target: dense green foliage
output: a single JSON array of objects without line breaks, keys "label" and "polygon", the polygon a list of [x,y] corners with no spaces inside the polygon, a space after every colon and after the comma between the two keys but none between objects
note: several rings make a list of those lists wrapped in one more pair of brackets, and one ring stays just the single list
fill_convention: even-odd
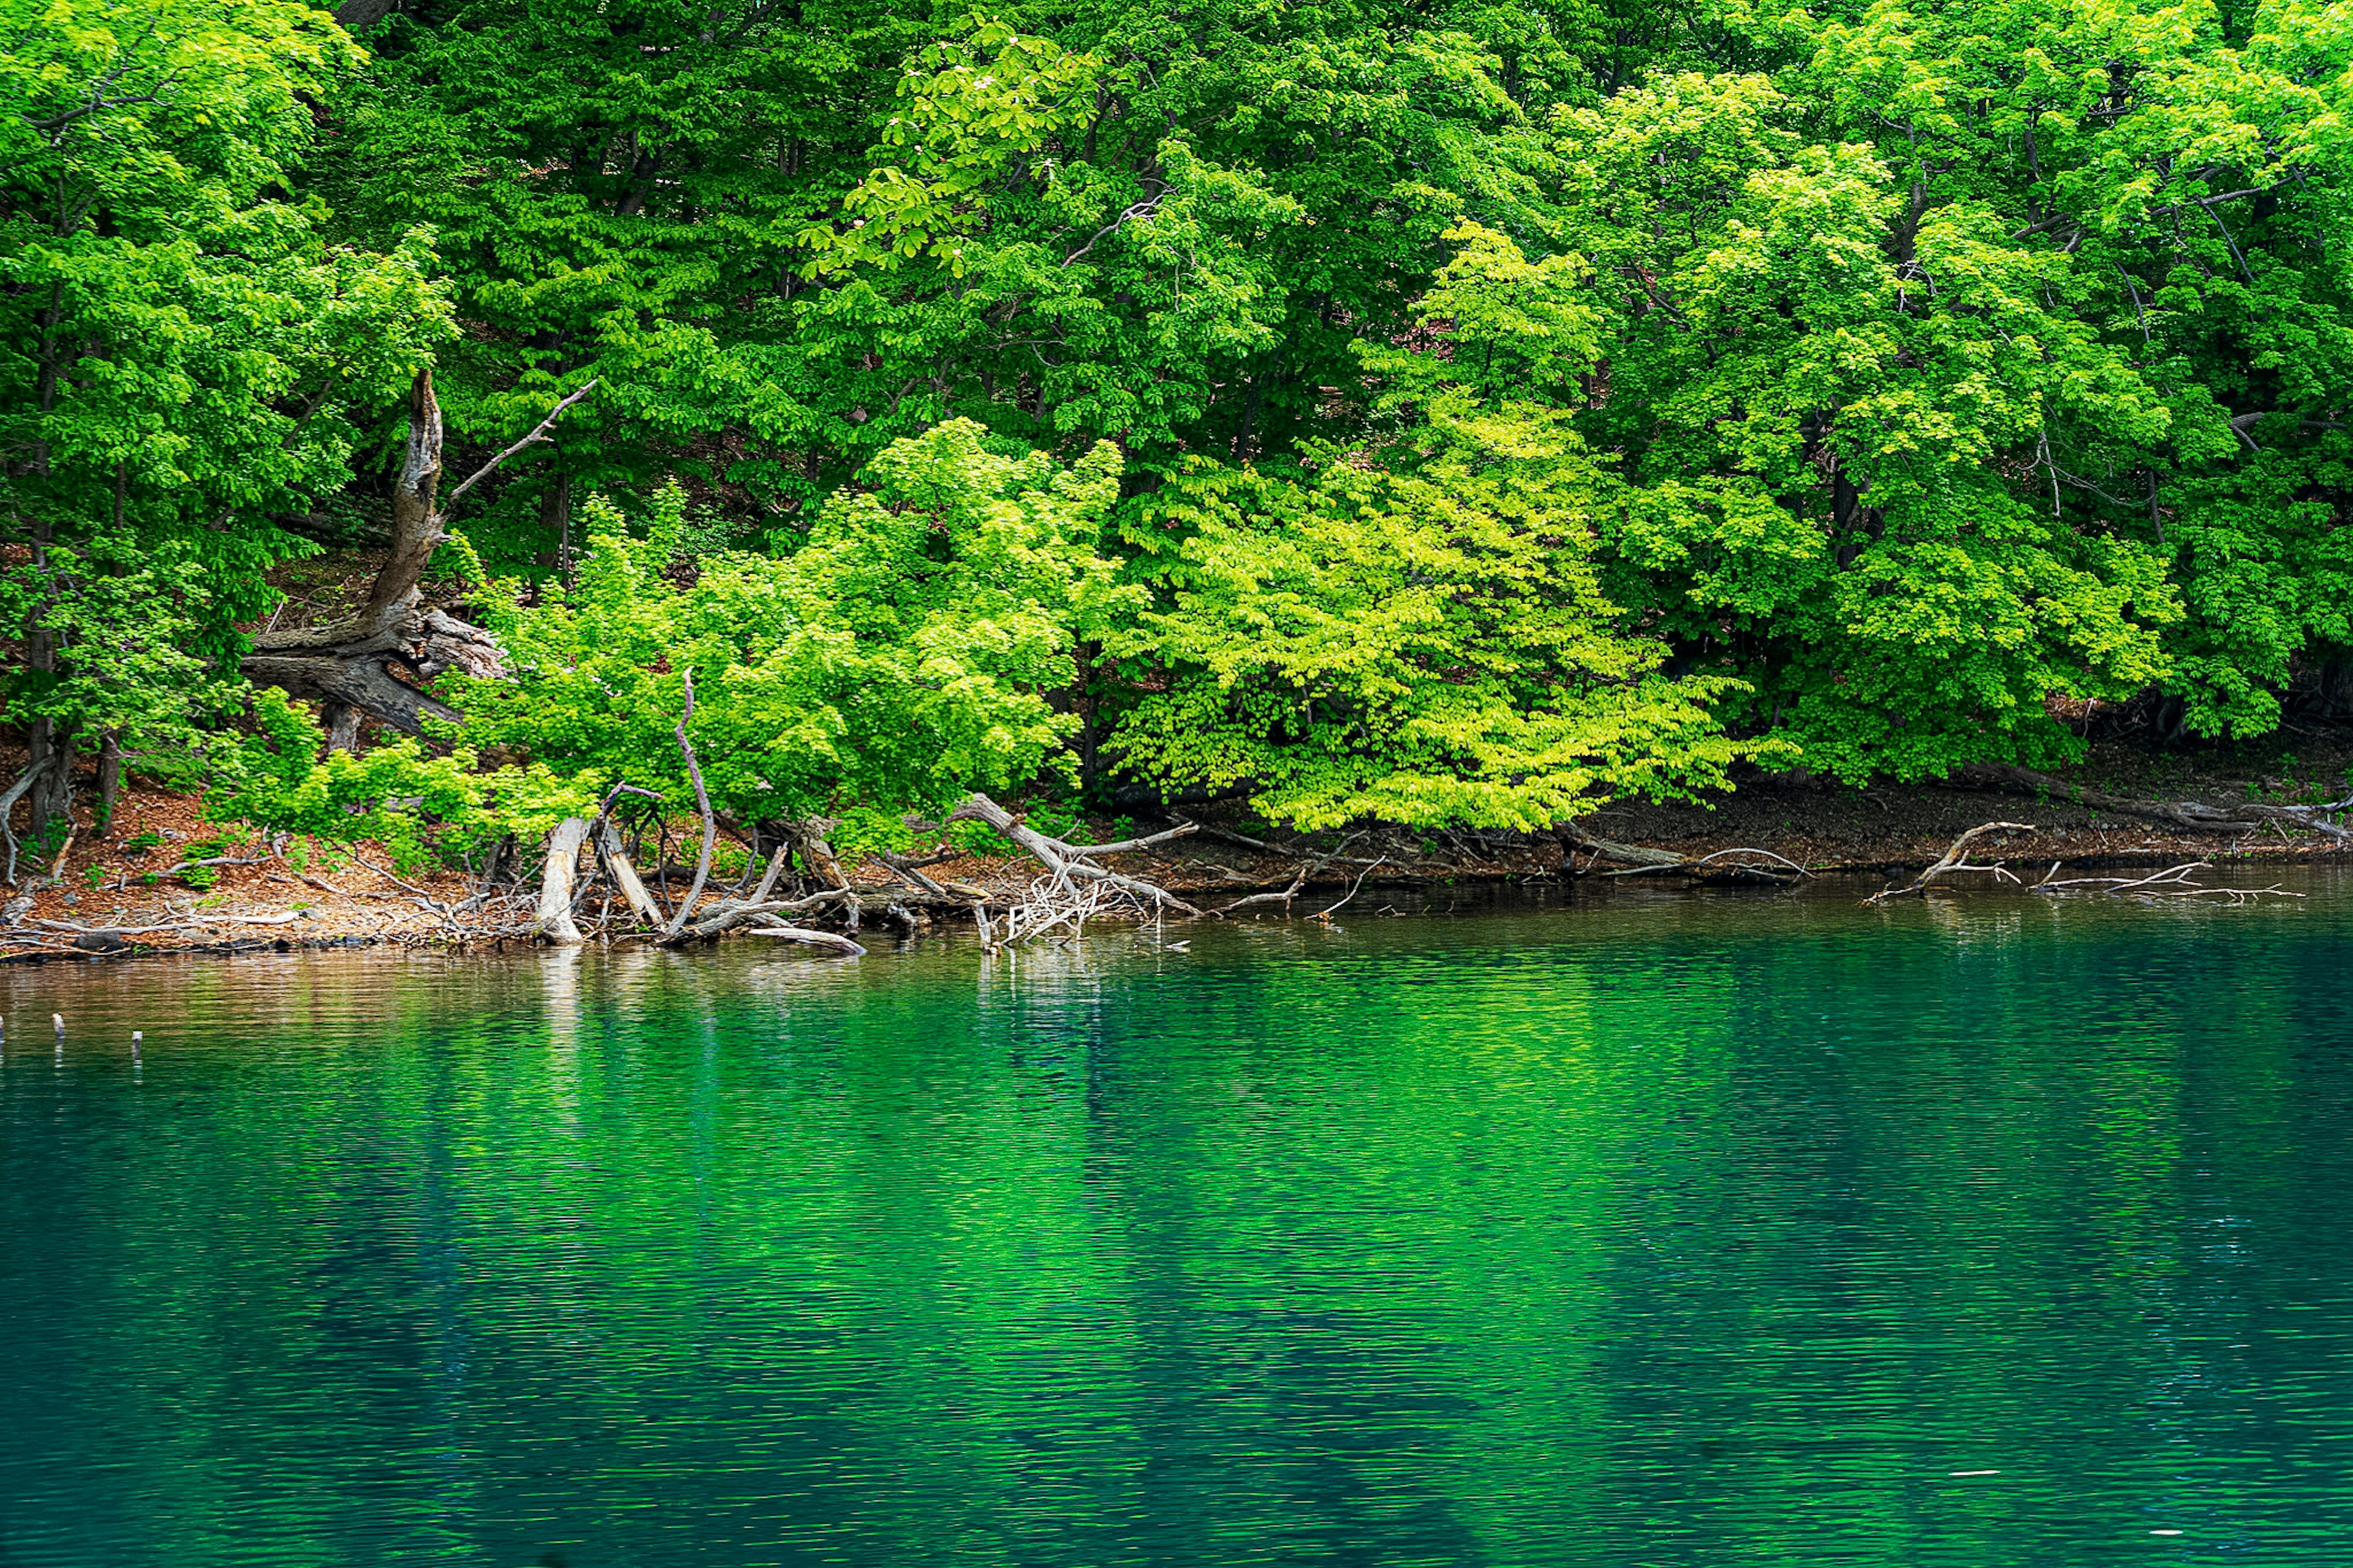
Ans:
[{"label": "dense green foliage", "polygon": [[[748,818],[927,811],[970,787],[1233,791],[1287,821],[1544,826],[1616,793],[1699,789],[1744,757],[1863,778],[1936,776],[1973,759],[2062,762],[2080,742],[2054,712],[2137,702],[2171,735],[2253,736],[2353,687],[2348,177],[2353,5],[1828,1],[1778,15],[1606,5],[1022,5],[972,16],[901,5],[351,0],[341,25],[286,0],[0,0],[0,519],[17,545],[8,615],[28,635],[10,718],[195,759],[233,695],[238,627],[271,613],[271,563],[365,532],[411,371],[436,365],[458,455],[501,447],[593,376],[596,393],[469,502],[470,601],[509,646],[512,679],[446,679],[465,730],[396,754],[533,813],[629,780],[684,798],[674,725],[690,667],[714,797]],[[268,702],[255,741],[209,748],[226,799],[292,817],[363,799],[360,762],[314,763]]]}]

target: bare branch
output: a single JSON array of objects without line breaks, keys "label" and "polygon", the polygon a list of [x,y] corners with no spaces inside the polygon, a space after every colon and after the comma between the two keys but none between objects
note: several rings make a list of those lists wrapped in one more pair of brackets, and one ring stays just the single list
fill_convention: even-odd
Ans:
[{"label": "bare branch", "polygon": [[547,416],[529,434],[491,459],[451,490],[441,503],[440,510],[445,515],[469,491],[512,457],[535,445],[550,440],[549,432],[563,414],[588,395],[598,384],[600,378],[593,378],[558,403]]},{"label": "bare branch", "polygon": [[684,929],[708,879],[715,843],[716,824],[698,762],[687,733],[694,705],[691,667],[681,673],[685,704],[675,731],[682,752],[704,827],[697,870],[690,889],[663,932],[665,940],[676,937]]},{"label": "bare branch", "polygon": [[1949,845],[1943,857],[1905,887],[1886,889],[1863,901],[1867,904],[1878,904],[1897,897],[1925,892],[1939,877],[1962,872],[1990,873],[2000,878],[2010,876],[2000,865],[1973,866],[1967,863],[1967,847],[1984,833],[2004,830],[2038,832],[2034,825],[2003,821],[1983,823],[1961,834]]}]

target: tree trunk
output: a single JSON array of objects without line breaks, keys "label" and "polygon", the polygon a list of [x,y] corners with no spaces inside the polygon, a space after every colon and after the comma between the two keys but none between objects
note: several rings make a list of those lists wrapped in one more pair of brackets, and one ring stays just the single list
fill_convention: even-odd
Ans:
[{"label": "tree trunk", "polygon": [[356,749],[361,711],[347,701],[331,700],[322,705],[322,715],[330,751],[352,751]]},{"label": "tree trunk", "polygon": [[459,712],[424,693],[419,685],[450,667],[485,677],[503,673],[501,652],[489,634],[424,605],[417,584],[436,547],[444,541],[438,502],[444,432],[428,371],[419,370],[412,386],[407,448],[393,493],[392,541],[364,606],[355,617],[334,625],[259,636],[241,666],[248,679],[322,703],[331,749],[351,749],[363,716],[409,734],[419,733],[424,718],[455,721]]},{"label": "tree trunk", "polygon": [[571,506],[569,476],[558,472],[549,482],[542,496],[542,523],[544,530],[556,535],[554,563],[560,580],[567,590],[573,585],[575,563],[570,528]]},{"label": "tree trunk", "polygon": [[[37,842],[46,842],[46,836],[51,825],[61,821],[70,825],[74,794],[73,762],[76,731],[73,725],[56,725],[42,720],[38,724],[46,742],[46,753],[50,763],[32,786],[28,800],[30,837]],[[37,752],[32,761],[38,762],[42,753]]]},{"label": "tree trunk", "polygon": [[607,819],[600,824],[599,846],[607,868],[613,880],[622,892],[625,902],[642,922],[657,930],[663,928],[667,921],[627,856],[619,834]]},{"label": "tree trunk", "polygon": [[1573,860],[1575,852],[1581,849],[1599,858],[1622,865],[1662,868],[1680,867],[1686,858],[1680,854],[1603,839],[1592,835],[1573,820],[1559,825],[1556,830],[1564,849],[1565,861]]},{"label": "tree trunk", "polygon": [[588,818],[565,818],[551,832],[535,923],[537,936],[554,945],[577,946],[586,941],[570,914],[579,852],[586,841],[592,826]]},{"label": "tree trunk", "polygon": [[108,731],[102,738],[98,768],[98,791],[97,826],[102,831],[111,828],[122,775],[122,756],[115,731]]}]

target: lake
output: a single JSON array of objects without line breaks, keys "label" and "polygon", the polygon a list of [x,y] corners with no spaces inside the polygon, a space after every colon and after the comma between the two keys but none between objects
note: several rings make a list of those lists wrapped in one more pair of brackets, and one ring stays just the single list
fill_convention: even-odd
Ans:
[{"label": "lake", "polygon": [[23,968],[0,972],[0,1564],[156,1565],[1307,1564],[2028,1566],[2122,1563],[2345,1563],[2353,1542],[2353,877],[2320,872],[2302,900],[2240,909],[1982,896],[1863,910],[1854,892],[1643,893],[1393,918],[1370,889],[1327,930],[1304,922],[1101,930],[1078,946],[986,959],[968,941],[931,942],[843,963],[770,948],[468,958],[365,952]]}]

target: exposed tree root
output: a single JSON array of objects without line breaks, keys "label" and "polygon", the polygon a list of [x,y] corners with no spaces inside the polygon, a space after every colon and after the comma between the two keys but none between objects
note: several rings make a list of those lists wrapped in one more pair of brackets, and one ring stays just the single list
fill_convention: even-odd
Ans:
[{"label": "exposed tree root", "polygon": [[454,721],[460,715],[419,689],[444,669],[457,668],[481,677],[503,673],[503,656],[491,634],[425,604],[417,585],[435,549],[448,537],[441,525],[446,509],[518,452],[545,441],[557,418],[597,384],[593,381],[562,401],[532,433],[494,458],[439,500],[443,428],[428,371],[419,371],[411,388],[409,437],[393,494],[391,544],[364,605],[355,616],[332,625],[259,634],[239,668],[249,679],[321,702],[331,749],[349,749],[356,741],[360,719],[370,718],[408,734],[419,733],[424,718]]}]

